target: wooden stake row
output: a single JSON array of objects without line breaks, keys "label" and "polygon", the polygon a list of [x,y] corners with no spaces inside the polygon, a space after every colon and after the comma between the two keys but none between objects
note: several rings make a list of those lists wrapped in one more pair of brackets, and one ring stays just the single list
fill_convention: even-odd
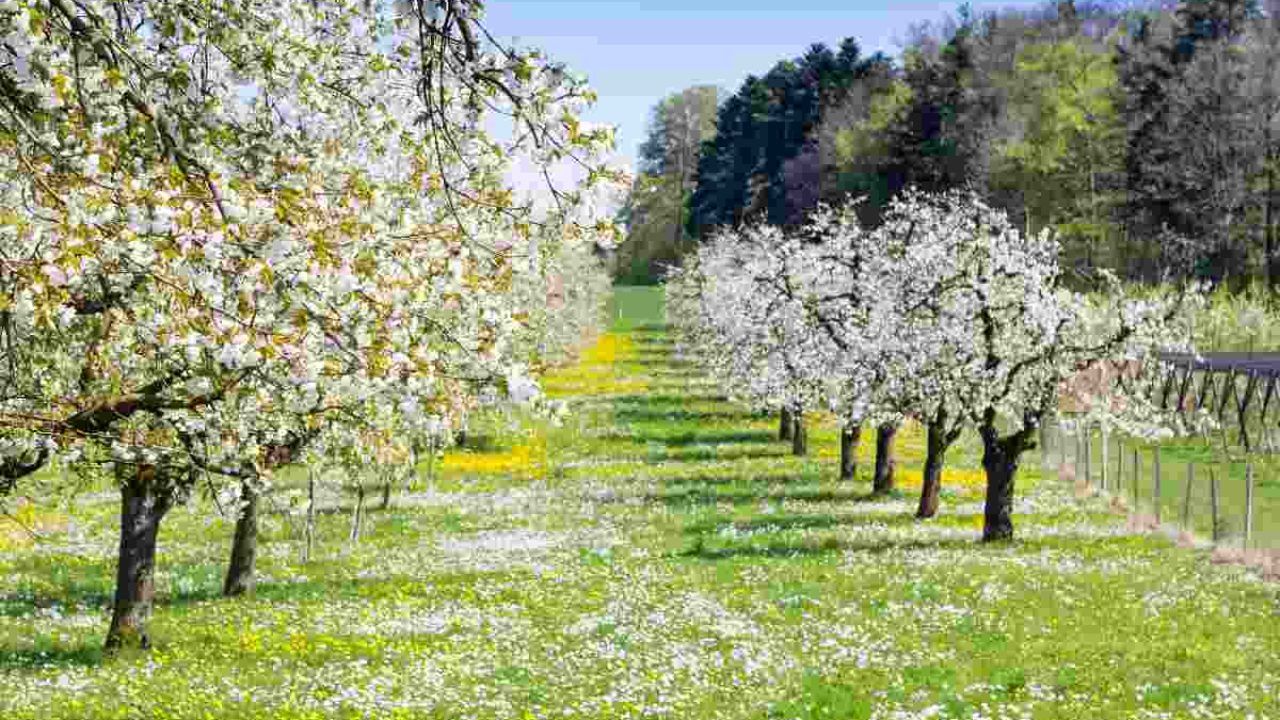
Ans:
[{"label": "wooden stake row", "polygon": [[[1110,446],[1108,434],[1104,428],[1101,432],[1100,490],[1121,498],[1128,491],[1132,499],[1132,511],[1137,513],[1142,503],[1142,453],[1139,447],[1132,447],[1128,488],[1125,484],[1124,442],[1117,436],[1116,442],[1115,476],[1108,477]],[[1065,465],[1070,461],[1077,479],[1092,487],[1094,478],[1092,458],[1093,430],[1068,432],[1058,425],[1053,443],[1059,466]],[[1211,535],[1215,545],[1223,539],[1226,524],[1222,512],[1220,479],[1212,463],[1208,468]],[[1245,500],[1242,544],[1247,550],[1253,542],[1255,510],[1255,473],[1253,460],[1246,460],[1245,465]],[[1150,501],[1155,521],[1160,524],[1164,519],[1163,508],[1165,495],[1162,471],[1161,447],[1155,444],[1152,448],[1152,481]],[[1189,531],[1193,529],[1193,502],[1197,463],[1191,462],[1186,464],[1186,474],[1182,489],[1182,509],[1178,517],[1180,528]],[[1048,448],[1048,436],[1046,432],[1044,456],[1048,462],[1054,459]],[[1066,438],[1073,435],[1073,451],[1068,459]],[[1171,497],[1177,498],[1179,493],[1175,490]]]}]

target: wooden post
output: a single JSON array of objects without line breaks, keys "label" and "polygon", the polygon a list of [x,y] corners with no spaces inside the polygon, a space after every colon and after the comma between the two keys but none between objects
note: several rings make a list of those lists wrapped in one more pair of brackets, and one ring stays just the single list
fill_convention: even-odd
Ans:
[{"label": "wooden post", "polygon": [[1162,506],[1161,479],[1160,448],[1158,444],[1153,447],[1153,501],[1155,521],[1159,525],[1161,518],[1161,504]]},{"label": "wooden post", "polygon": [[1056,467],[1061,468],[1066,460],[1065,453],[1066,431],[1060,421],[1055,421],[1055,449]]},{"label": "wooden post", "polygon": [[427,479],[427,489],[428,493],[434,493],[434,463],[437,450],[436,443],[436,439],[433,434],[428,441],[428,456]]},{"label": "wooden post", "polygon": [[304,531],[304,544],[302,558],[302,562],[309,562],[312,555],[315,535],[315,478],[316,472],[313,466],[308,466],[307,472],[308,476],[308,498]]},{"label": "wooden post", "polygon": [[1116,497],[1120,497],[1120,493],[1124,491],[1124,439],[1116,435]]},{"label": "wooden post", "polygon": [[419,443],[415,441],[410,443],[409,448],[409,464],[402,490],[402,495],[407,495],[415,489],[417,474],[417,469],[419,458]]},{"label": "wooden post", "polygon": [[1100,485],[1105,492],[1108,488],[1108,477],[1107,473],[1108,455],[1108,434],[1104,425],[1101,431],[1101,458],[1100,473],[1101,471]]},{"label": "wooden post", "polygon": [[1219,485],[1217,476],[1212,466],[1209,468],[1210,478],[1211,509],[1212,519],[1212,539],[1215,544],[1218,542],[1220,535],[1219,492]]},{"label": "wooden post", "polygon": [[1072,448],[1071,471],[1071,475],[1073,479],[1078,478],[1079,474],[1080,454],[1080,440],[1078,426],[1071,437]]},{"label": "wooden post", "polygon": [[1246,493],[1245,522],[1244,527],[1243,548],[1248,549],[1252,534],[1253,524],[1254,473],[1252,460],[1246,461],[1245,487]]},{"label": "wooden post", "polygon": [[1091,429],[1086,423],[1082,439],[1084,459],[1083,465],[1085,486],[1090,487],[1092,482],[1091,471]]},{"label": "wooden post", "polygon": [[349,537],[349,541],[352,543],[358,542],[360,538],[362,517],[364,512],[364,489],[362,480],[356,487],[356,501],[353,509],[351,527]]},{"label": "wooden post", "polygon": [[1194,462],[1189,462],[1187,466],[1187,471],[1184,492],[1184,501],[1182,513],[1182,527],[1188,531],[1193,531],[1190,522],[1190,516],[1192,495],[1192,491],[1194,480]]},{"label": "wooden post", "polygon": [[791,436],[792,446],[792,454],[795,456],[803,456],[807,455],[807,431],[804,416],[802,410],[796,410],[792,412],[793,427]]},{"label": "wooden post", "polygon": [[1049,467],[1050,461],[1049,434],[1048,428],[1046,423],[1042,423],[1039,429],[1039,445],[1041,452],[1041,469],[1046,471]]},{"label": "wooden post", "polygon": [[1055,418],[1054,425],[1054,445],[1053,449],[1057,459],[1056,467],[1061,467],[1063,461],[1062,456],[1062,429],[1060,421]]},{"label": "wooden post", "polygon": [[1140,454],[1139,448],[1135,447],[1133,453],[1133,472],[1132,476],[1134,512],[1138,512],[1140,500],[1140,479],[1141,475]]},{"label": "wooden post", "polygon": [[1119,497],[1123,491],[1123,475],[1124,453],[1123,441],[1121,436],[1117,436],[1116,441],[1117,446],[1116,455],[1116,479],[1115,484],[1116,496]]}]

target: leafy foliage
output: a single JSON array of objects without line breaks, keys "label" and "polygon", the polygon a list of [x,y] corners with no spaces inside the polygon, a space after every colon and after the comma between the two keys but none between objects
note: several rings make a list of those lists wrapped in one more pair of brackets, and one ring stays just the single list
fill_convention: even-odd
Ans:
[{"label": "leafy foliage", "polygon": [[1061,1],[1030,10],[970,13],[913,31],[898,66],[883,57],[837,66],[833,82],[817,93],[803,80],[808,66],[826,67],[811,54],[747,81],[719,110],[717,143],[705,146],[694,193],[691,227],[707,238],[717,226],[735,227],[758,217],[780,226],[798,226],[820,201],[841,202],[848,194],[868,198],[859,213],[872,224],[893,196],[911,185],[930,191],[969,189],[1004,211],[1027,233],[1053,227],[1065,241],[1067,264],[1082,271],[1078,284],[1096,284],[1093,268],[1104,267],[1129,277],[1155,282],[1167,275],[1244,283],[1250,275],[1277,278],[1277,169],[1280,165],[1280,55],[1275,8],[1264,13],[1255,3],[1233,0],[1188,0],[1169,7],[1122,8],[1111,4]]}]

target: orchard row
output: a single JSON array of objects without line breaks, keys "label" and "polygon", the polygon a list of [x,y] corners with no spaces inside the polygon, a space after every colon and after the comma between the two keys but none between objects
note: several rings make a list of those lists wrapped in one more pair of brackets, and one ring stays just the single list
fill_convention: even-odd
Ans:
[{"label": "orchard row", "polygon": [[[859,221],[857,203],[821,208],[794,231],[761,224],[714,234],[668,283],[669,304],[685,347],[738,397],[783,414],[783,425],[794,425],[796,450],[803,450],[803,412],[814,409],[834,411],[842,426],[841,474],[850,477],[862,426],[878,428],[876,490],[886,490],[884,452],[902,419],[913,416],[927,427],[927,449],[918,517],[936,514],[946,453],[967,426],[981,436],[986,487],[984,540],[1011,539],[1015,480],[1022,453],[1034,447],[1042,424],[1057,412],[1068,380],[1085,367],[1099,367],[1106,377],[1137,374],[1158,364],[1161,351],[1193,352],[1193,320],[1205,297],[1194,287],[1133,290],[1105,272],[1091,279],[1095,291],[1075,292],[1059,262],[1060,244],[1049,231],[1025,236],[1000,212],[972,194],[907,191],[890,203],[881,223],[869,228]],[[1186,420],[1161,412],[1141,394],[1107,382],[1085,392],[1091,414],[1137,434],[1157,436],[1186,429]]]}]

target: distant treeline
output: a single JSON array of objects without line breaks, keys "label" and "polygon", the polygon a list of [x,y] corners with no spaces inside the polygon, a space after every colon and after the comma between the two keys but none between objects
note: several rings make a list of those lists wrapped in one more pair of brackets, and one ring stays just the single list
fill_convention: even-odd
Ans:
[{"label": "distant treeline", "polygon": [[1280,1],[1187,0],[1161,4],[1053,2],[1034,9],[975,14],[966,7],[938,24],[913,29],[900,62],[882,55],[863,56],[855,39],[846,39],[834,50],[817,43],[799,58],[780,62],[764,75],[748,77],[733,95],[721,101],[713,87],[689,88],[656,107],[633,198],[624,214],[631,232],[621,251],[621,275],[642,280],[715,228],[761,218],[778,225],[797,226],[817,204],[861,195],[863,220],[874,224],[887,200],[909,185],[932,191],[965,187],[979,192],[1027,231],[1054,228],[1066,247],[1065,263],[1082,271],[1107,266],[1132,279],[1155,280],[1167,274],[1243,282],[1256,277],[1280,283],[1277,219],[1277,174],[1280,170]]}]

